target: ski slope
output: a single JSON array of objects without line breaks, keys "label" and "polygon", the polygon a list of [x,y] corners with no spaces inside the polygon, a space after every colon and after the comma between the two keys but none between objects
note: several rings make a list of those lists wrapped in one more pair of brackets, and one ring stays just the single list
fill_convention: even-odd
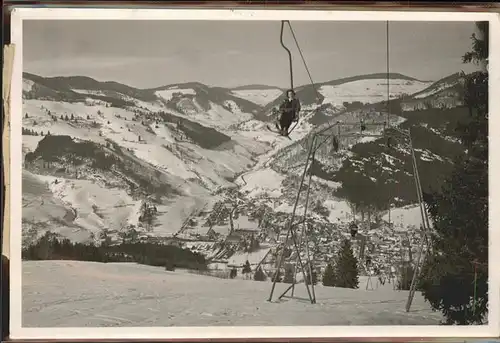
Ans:
[{"label": "ski slope", "polygon": [[[411,312],[406,313],[405,308],[408,293],[404,291],[394,291],[391,284],[377,287],[373,279],[374,290],[365,290],[366,281],[362,279],[358,290],[316,286],[317,304],[312,305],[307,301],[286,299],[280,303],[267,301],[272,283],[237,279],[221,279],[181,272],[168,272],[161,268],[129,264],[108,264],[68,261],[27,261],[23,264],[22,317],[23,327],[109,327],[192,326],[220,326],[351,325],[437,325],[442,318],[439,313],[432,312],[421,296],[416,293]],[[283,292],[288,284],[276,284],[275,299]],[[296,289],[296,296],[307,297],[304,285],[299,285]]]},{"label": "ski slope", "polygon": [[73,223],[87,230],[96,234],[103,228],[120,231],[131,225],[136,225],[141,212],[140,211],[142,202],[134,199],[122,188],[112,188],[96,180],[88,180],[66,179],[39,175],[38,177],[47,184],[49,188],[57,199],[61,200],[67,207],[73,209],[75,218]]},{"label": "ski slope", "polygon": [[22,214],[23,220],[30,222],[37,222],[41,223],[48,222],[56,218],[61,219],[68,215],[70,211],[65,206],[62,201],[54,196],[45,182],[36,175],[24,170],[23,169],[22,180],[23,197],[22,202],[23,209]]}]

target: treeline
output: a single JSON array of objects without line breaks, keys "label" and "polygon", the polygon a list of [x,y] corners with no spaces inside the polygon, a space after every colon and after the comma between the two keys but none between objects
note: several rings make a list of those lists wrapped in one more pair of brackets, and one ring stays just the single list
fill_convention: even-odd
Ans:
[{"label": "treeline", "polygon": [[159,266],[164,267],[168,270],[174,270],[178,268],[200,270],[207,270],[207,262],[204,256],[198,253],[186,249],[171,245],[164,245],[160,244],[139,242],[135,243],[125,243],[114,245],[102,245],[98,246],[73,242],[68,239],[63,239],[49,232],[48,232],[34,244],[23,249],[22,256],[23,260],[65,260],[86,261],[107,263],[112,262],[133,262],[153,266]]},{"label": "treeline", "polygon": [[[349,240],[344,240],[336,258],[330,264],[329,262],[322,276],[321,271],[311,266],[305,265],[305,275],[307,284],[317,284],[321,278],[323,285],[329,287],[358,288],[359,280],[358,259],[354,256],[351,244]],[[253,273],[253,279],[256,281],[266,281],[269,279],[273,281],[292,284],[296,279],[303,279],[303,274],[301,268],[295,268],[294,265],[286,265],[284,271],[278,270],[269,277],[259,265]],[[246,278],[250,278],[252,274],[252,268],[247,260],[242,270],[242,274],[246,275]],[[231,278],[235,278],[237,273],[234,267],[230,275]]]},{"label": "treeline", "polygon": [[[307,284],[316,284],[320,281],[324,287],[336,287],[357,289],[359,286],[359,274],[361,266],[354,254],[350,240],[344,240],[336,256],[327,265],[323,273],[319,269],[305,265],[305,274]],[[303,278],[302,270],[291,265],[287,265],[282,270],[278,270],[271,275],[269,275],[259,266],[253,271],[250,264],[247,260],[241,272],[245,279],[252,279],[255,281],[270,281],[290,284]],[[378,278],[381,284],[385,284],[386,281],[395,283],[394,288],[400,290],[409,290],[411,285],[414,269],[410,262],[400,268],[399,275],[383,276],[376,267],[372,269],[375,271],[374,277]],[[237,269],[233,267],[225,278],[235,279],[238,273]],[[420,291],[422,285],[420,281],[415,288]],[[370,269],[372,267],[367,265]]]},{"label": "treeline", "polygon": [[[22,135],[40,136],[44,136],[44,132],[42,131],[38,132],[34,130],[30,129],[27,129],[23,127],[22,130]],[[47,131],[47,135],[50,135],[50,131]]]}]

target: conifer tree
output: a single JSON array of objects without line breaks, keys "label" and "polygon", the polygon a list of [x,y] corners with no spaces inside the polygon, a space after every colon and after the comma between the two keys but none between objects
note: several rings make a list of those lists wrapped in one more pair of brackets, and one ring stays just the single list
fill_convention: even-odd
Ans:
[{"label": "conifer tree", "polygon": [[317,279],[317,271],[313,268],[311,268],[312,272],[312,275],[310,272],[308,267],[306,270],[306,278],[307,278],[306,282],[309,286],[311,283],[311,274],[312,276],[312,284],[315,285],[316,285],[318,280]]},{"label": "conifer tree", "polygon": [[336,281],[335,280],[335,274],[334,269],[331,263],[328,263],[325,269],[322,280],[323,286],[331,287],[335,286]]},{"label": "conifer tree", "polygon": [[254,280],[257,281],[265,281],[267,278],[261,267],[259,266],[256,271],[254,275]]},{"label": "conifer tree", "polygon": [[234,267],[233,267],[230,272],[230,278],[233,279],[237,276],[237,269]]},{"label": "conifer tree", "polygon": [[165,262],[165,270],[168,271],[175,271],[175,265],[171,260],[167,259]]},{"label": "conifer tree", "polygon": [[283,283],[293,283],[294,279],[294,268],[290,266],[291,267],[285,267],[285,271],[283,281]]},{"label": "conifer tree", "polygon": [[410,290],[412,280],[414,273],[414,269],[412,265],[408,264],[404,266],[403,266],[400,271],[400,275],[397,282],[397,289],[400,290]]},{"label": "conifer tree", "polygon": [[353,253],[351,244],[349,240],[345,239],[342,243],[341,247],[339,251],[337,260],[335,273],[336,277],[335,287],[352,288],[358,288],[359,281],[358,278],[358,262]]},{"label": "conifer tree", "polygon": [[478,22],[477,26],[479,35],[472,35],[472,50],[463,56],[463,63],[474,63],[482,66],[481,70],[465,76],[463,93],[464,103],[469,112],[468,122],[459,124],[457,129],[466,152],[455,160],[453,172],[445,181],[440,191],[424,195],[433,224],[433,228],[430,251],[422,270],[419,286],[425,298],[435,310],[441,311],[446,319],[446,324],[482,324],[487,317],[488,305],[488,150],[488,48],[489,31],[488,22]]},{"label": "conifer tree", "polygon": [[251,266],[248,260],[247,260],[243,268],[242,273],[243,274],[247,274],[252,272]]}]

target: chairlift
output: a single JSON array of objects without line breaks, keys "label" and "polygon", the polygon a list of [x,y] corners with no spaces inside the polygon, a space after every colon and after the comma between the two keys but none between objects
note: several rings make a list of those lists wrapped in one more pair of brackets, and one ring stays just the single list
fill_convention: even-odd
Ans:
[{"label": "chairlift", "polygon": [[333,148],[335,152],[338,152],[339,148],[339,142],[337,137],[335,135],[332,140],[332,142]]},{"label": "chairlift", "polygon": [[350,233],[352,238],[355,238],[358,232],[358,225],[354,222],[353,221],[350,225]]},{"label": "chairlift", "polygon": [[390,137],[387,137],[387,139],[386,144],[388,148],[391,148],[392,146],[392,137],[388,136]]},{"label": "chairlift", "polygon": [[365,131],[366,130],[366,126],[363,119],[361,119],[360,122],[360,129],[361,133]]},{"label": "chairlift", "polygon": [[367,256],[366,259],[366,264],[367,266],[371,265],[372,261],[371,257],[369,256]]}]

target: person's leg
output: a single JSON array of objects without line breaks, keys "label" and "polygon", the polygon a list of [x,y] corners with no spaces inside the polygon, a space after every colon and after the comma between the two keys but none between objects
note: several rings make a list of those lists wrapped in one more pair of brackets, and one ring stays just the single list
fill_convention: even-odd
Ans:
[{"label": "person's leg", "polygon": [[289,132],[289,129],[293,121],[293,113],[287,113],[285,117],[284,130],[284,132],[287,136]]},{"label": "person's leg", "polygon": [[288,126],[290,125],[287,125],[288,121],[287,114],[285,113],[283,113],[280,119],[280,124],[279,122],[280,129],[279,127],[280,133],[288,132]]}]

